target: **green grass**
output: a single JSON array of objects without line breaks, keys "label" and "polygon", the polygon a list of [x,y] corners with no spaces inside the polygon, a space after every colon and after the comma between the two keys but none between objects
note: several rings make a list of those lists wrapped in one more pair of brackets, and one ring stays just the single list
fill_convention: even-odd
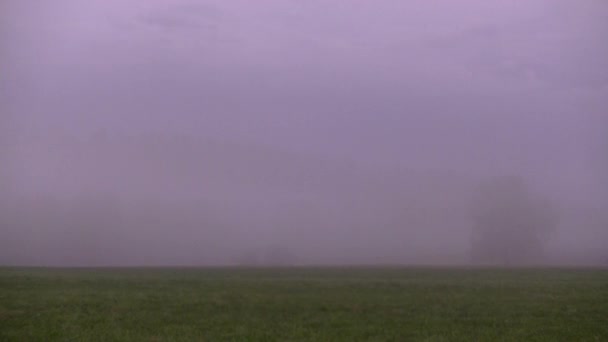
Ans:
[{"label": "green grass", "polygon": [[508,269],[328,268],[276,269],[244,269],[228,268],[206,269],[31,269],[0,268],[0,341],[324,341],[608,341],[608,270]]}]

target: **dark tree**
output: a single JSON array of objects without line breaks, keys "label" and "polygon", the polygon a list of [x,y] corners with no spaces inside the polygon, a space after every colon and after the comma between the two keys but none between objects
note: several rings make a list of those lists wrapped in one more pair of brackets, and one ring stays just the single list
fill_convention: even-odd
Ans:
[{"label": "dark tree", "polygon": [[506,177],[495,179],[481,186],[473,203],[473,230],[471,255],[474,261],[483,263],[502,264],[506,265],[539,262],[543,253],[543,245],[555,230],[557,223],[557,217],[556,212],[549,201],[532,193],[525,182],[520,177]]}]

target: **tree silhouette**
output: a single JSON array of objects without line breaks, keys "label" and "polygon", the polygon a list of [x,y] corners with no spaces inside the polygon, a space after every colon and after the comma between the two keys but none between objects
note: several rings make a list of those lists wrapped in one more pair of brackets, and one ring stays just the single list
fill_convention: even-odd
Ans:
[{"label": "tree silhouette", "polygon": [[486,263],[517,264],[539,262],[542,255],[544,242],[549,238],[554,231],[557,224],[557,214],[549,200],[534,195],[521,177],[504,177],[494,179],[481,186],[473,202],[473,230],[471,254],[474,261]]}]

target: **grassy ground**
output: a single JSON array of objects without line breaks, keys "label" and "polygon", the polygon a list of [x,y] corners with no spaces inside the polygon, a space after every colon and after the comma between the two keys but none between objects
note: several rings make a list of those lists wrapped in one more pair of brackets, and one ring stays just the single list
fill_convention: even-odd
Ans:
[{"label": "grassy ground", "polygon": [[608,270],[554,270],[409,269],[318,268],[311,269],[20,269],[0,268],[0,341],[352,341],[406,341],[410,340],[431,341],[608,341]]}]

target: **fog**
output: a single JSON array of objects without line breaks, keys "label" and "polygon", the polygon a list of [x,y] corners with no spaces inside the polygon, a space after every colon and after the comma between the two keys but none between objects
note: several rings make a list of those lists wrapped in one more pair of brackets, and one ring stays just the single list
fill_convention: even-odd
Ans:
[{"label": "fog", "polygon": [[479,185],[497,177],[516,176],[525,180],[531,190],[550,200],[560,217],[537,263],[556,265],[608,265],[608,3],[600,0],[463,1],[331,0],[288,1],[78,0],[35,1],[3,0],[0,4],[0,265],[66,266],[243,265],[465,265],[470,263],[472,232],[471,206]]}]

